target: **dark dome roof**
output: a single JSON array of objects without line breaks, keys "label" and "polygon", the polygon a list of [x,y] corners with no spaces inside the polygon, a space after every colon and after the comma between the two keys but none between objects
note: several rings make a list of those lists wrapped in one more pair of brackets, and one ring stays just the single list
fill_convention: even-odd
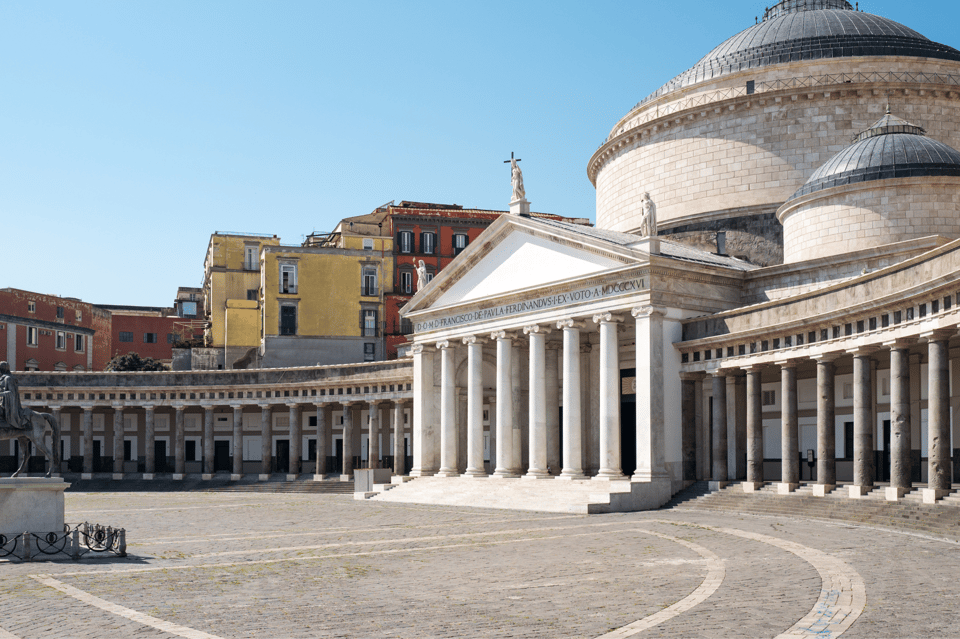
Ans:
[{"label": "dark dome roof", "polygon": [[931,41],[915,31],[889,19],[857,11],[845,0],[785,0],[767,10],[762,21],[723,42],[691,68],[670,81],[645,99],[642,103],[670,92],[696,83],[743,70],[796,61],[859,56],[906,56],[960,61],[960,51]]},{"label": "dark dome roof", "polygon": [[836,155],[815,171],[806,183],[788,201],[832,187],[885,179],[927,176],[960,176],[960,153],[947,145],[926,137],[924,129],[889,114],[857,136],[853,144]]}]

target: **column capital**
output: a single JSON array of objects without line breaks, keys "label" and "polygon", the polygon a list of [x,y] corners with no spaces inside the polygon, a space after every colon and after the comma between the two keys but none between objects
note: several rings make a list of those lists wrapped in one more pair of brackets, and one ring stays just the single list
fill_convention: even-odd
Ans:
[{"label": "column capital", "polygon": [[312,402],[315,406],[317,408],[324,408],[328,405],[332,403],[335,403],[331,400],[326,400],[322,401],[318,400],[313,400]]},{"label": "column capital", "polygon": [[880,350],[880,347],[875,345],[861,345],[846,350],[845,352],[856,357],[865,357],[873,354]]},{"label": "column capital", "polygon": [[619,323],[624,321],[621,315],[608,312],[593,315],[593,321],[595,324],[612,323]]},{"label": "column capital", "polygon": [[536,324],[532,325],[528,325],[523,327],[523,333],[527,335],[536,334],[541,334],[545,335],[551,333],[552,329],[548,327],[543,326]]},{"label": "column capital", "polygon": [[505,340],[512,340],[514,336],[512,332],[503,330],[498,331],[494,331],[490,333],[490,340],[494,340],[498,341]]},{"label": "column capital", "polygon": [[462,343],[467,346],[474,345],[482,345],[487,342],[483,337],[479,337],[475,335],[471,335],[462,338]]},{"label": "column capital", "polygon": [[923,340],[928,342],[937,341],[946,341],[957,335],[957,330],[955,326],[954,328],[943,328],[926,331],[921,333],[919,337]]},{"label": "column capital", "polygon": [[832,363],[837,359],[843,356],[843,353],[835,351],[833,352],[825,352],[814,355],[810,358],[819,363]]},{"label": "column capital", "polygon": [[217,407],[216,406],[215,404],[204,403],[200,405],[201,408],[206,411],[213,410]]},{"label": "column capital", "polygon": [[917,344],[919,340],[915,337],[902,337],[883,342],[883,346],[891,350],[898,349],[905,349]]},{"label": "column capital", "polygon": [[640,307],[634,307],[631,311],[631,315],[635,318],[648,317],[652,317],[657,315],[661,316],[665,316],[665,311],[661,308],[653,306],[642,306]]},{"label": "column capital", "polygon": [[156,406],[152,404],[146,404],[142,406],[144,410],[150,412],[150,411],[154,411],[156,408]]},{"label": "column capital", "polygon": [[415,343],[411,348],[411,353],[414,355],[422,354],[424,352],[425,344],[421,343]]},{"label": "column capital", "polygon": [[289,408],[292,409],[297,407],[301,405],[301,403],[296,401],[287,401],[283,403]]},{"label": "column capital", "polygon": [[702,372],[681,372],[679,376],[682,381],[698,381],[703,379],[707,376]]},{"label": "column capital", "polygon": [[796,368],[799,363],[797,359],[792,358],[790,359],[786,359],[778,360],[773,363],[781,369],[788,368]]},{"label": "column capital", "polygon": [[240,404],[230,404],[229,406],[235,411],[240,410],[242,411],[244,405]]},{"label": "column capital", "polygon": [[361,400],[350,399],[352,400],[340,400],[339,402],[344,408],[348,408],[364,402]]},{"label": "column capital", "polygon": [[558,329],[580,329],[585,327],[586,323],[581,320],[576,320],[572,318],[566,318],[558,321],[556,325]]},{"label": "column capital", "polygon": [[448,349],[453,347],[450,342],[449,340],[441,340],[435,343],[437,344],[435,345],[437,349]]},{"label": "column capital", "polygon": [[740,367],[741,370],[746,373],[757,373],[761,372],[767,366],[763,364],[753,364],[749,365]]}]

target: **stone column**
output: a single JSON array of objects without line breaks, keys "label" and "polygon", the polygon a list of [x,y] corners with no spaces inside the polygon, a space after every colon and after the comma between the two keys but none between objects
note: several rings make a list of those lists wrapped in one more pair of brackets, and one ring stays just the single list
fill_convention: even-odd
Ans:
[{"label": "stone column", "polygon": [[402,477],[405,473],[405,454],[403,421],[404,411],[404,407],[401,402],[395,401],[392,408],[393,435],[394,465],[394,474]]},{"label": "stone column", "polygon": [[241,479],[243,472],[243,450],[242,419],[243,409],[242,405],[231,405],[232,410],[233,456],[233,470],[231,480],[237,480]]},{"label": "stone column", "polygon": [[529,325],[523,329],[529,340],[529,446],[528,470],[524,477],[530,479],[548,478],[551,476],[548,470],[547,428],[546,357],[546,336],[549,331],[537,325]]},{"label": "stone column", "polygon": [[854,483],[849,488],[850,497],[857,498],[864,496],[871,491],[874,485],[874,433],[875,425],[872,419],[873,392],[871,386],[871,375],[870,356],[876,349],[871,347],[858,349],[851,351],[854,357],[854,372],[853,376],[854,392]]},{"label": "stone column", "polygon": [[272,471],[272,410],[270,406],[266,404],[261,404],[261,470],[259,480],[264,481],[268,480]]},{"label": "stone column", "polygon": [[763,466],[764,458],[762,418],[762,369],[757,366],[746,368],[746,391],[747,395],[746,408],[746,430],[747,434],[746,449],[747,456],[746,481],[743,485],[744,492],[753,492],[762,487],[764,480]]},{"label": "stone column", "polygon": [[484,467],[483,450],[483,346],[484,340],[475,336],[463,338],[463,342],[467,347],[467,418],[466,422],[467,432],[467,463],[464,475],[470,477],[485,477],[487,474]]},{"label": "stone column", "polygon": [[322,480],[326,477],[327,466],[328,448],[330,424],[328,422],[327,417],[326,404],[321,402],[315,403],[316,411],[316,454],[314,474],[314,480]]},{"label": "stone column", "polygon": [[559,479],[585,479],[582,467],[582,432],[580,358],[580,330],[582,323],[569,319],[558,321],[557,328],[563,330],[563,468]]},{"label": "stone column", "polygon": [[175,406],[174,433],[174,442],[173,446],[175,458],[173,480],[183,480],[185,473],[185,454],[184,431],[184,406]]},{"label": "stone column", "polygon": [[494,477],[501,478],[517,477],[511,465],[513,460],[513,403],[512,365],[513,355],[512,338],[502,331],[491,335],[491,339],[496,339],[497,359],[497,373],[495,425],[496,431],[496,458]]},{"label": "stone column", "polygon": [[413,375],[414,379],[413,390],[412,429],[411,443],[412,447],[413,465],[410,475],[414,477],[430,476],[435,474],[439,466],[440,441],[437,431],[438,417],[436,413],[436,395],[434,381],[434,363],[435,349],[428,349],[422,344],[414,344],[411,350],[413,355]]},{"label": "stone column", "polygon": [[559,375],[559,353],[558,342],[551,341],[546,344],[545,363],[546,434],[547,448],[547,464],[552,475],[559,474],[561,467],[560,438],[560,398]]},{"label": "stone column", "polygon": [[949,364],[948,343],[950,336],[956,334],[956,330],[949,331],[935,331],[921,336],[928,340],[928,488],[923,491],[924,503],[934,503],[950,492],[952,484],[951,445],[949,398]]},{"label": "stone column", "polygon": [[204,405],[202,408],[204,412],[203,441],[203,470],[202,479],[207,480],[212,479],[214,470],[214,405]]},{"label": "stone column", "polygon": [[622,319],[610,313],[595,314],[592,321],[599,325],[600,352],[599,381],[599,420],[600,424],[599,441],[599,468],[596,479],[619,479],[624,478],[621,467],[620,412],[620,388],[618,324]]},{"label": "stone column", "polygon": [[697,479],[702,481],[710,479],[712,472],[712,445],[711,426],[707,418],[708,410],[706,403],[706,375],[700,374],[695,382],[695,416],[697,432]]},{"label": "stone column", "polygon": [[289,456],[287,474],[288,472],[288,481],[295,480],[300,473],[300,469],[302,453],[302,429],[301,412],[299,404],[291,403],[288,408]]},{"label": "stone column", "polygon": [[[669,480],[665,467],[664,396],[663,363],[664,359],[663,344],[663,325],[664,313],[662,309],[646,306],[632,309],[631,314],[636,320],[636,353],[635,357],[636,379],[636,470],[632,481],[650,482],[655,481],[665,482]],[[724,468],[726,468],[726,455],[724,451]]]},{"label": "stone column", "polygon": [[891,425],[890,458],[891,462],[890,485],[886,490],[886,500],[897,501],[910,491],[912,483],[910,404],[909,342],[905,340],[898,340],[885,345],[890,347],[890,419]]},{"label": "stone column", "polygon": [[512,393],[512,428],[509,432],[513,435],[510,449],[511,455],[510,468],[513,475],[518,476],[523,473],[523,410],[521,376],[521,341],[514,338],[511,342],[512,347],[510,372]]},{"label": "stone column", "polygon": [[113,425],[113,479],[122,479],[124,468],[124,420],[123,407],[118,404],[114,404]]},{"label": "stone column", "polygon": [[156,464],[155,455],[155,407],[152,405],[145,405],[145,441],[144,445],[145,455],[145,472],[142,479],[151,480],[154,478]]},{"label": "stone column", "polygon": [[440,420],[440,468],[436,475],[444,477],[453,477],[458,475],[457,468],[457,448],[458,440],[456,428],[457,422],[457,398],[455,380],[455,364],[454,360],[455,350],[448,340],[437,342],[436,348],[440,350],[441,356]]},{"label": "stone column", "polygon": [[817,357],[817,482],[813,489],[816,496],[824,496],[836,488],[836,430],[835,407],[835,353]]},{"label": "stone column", "polygon": [[[56,447],[55,453],[60,462],[60,466],[54,466],[51,461],[51,477],[60,477],[62,472],[63,457],[61,454],[61,440],[55,440],[52,435],[48,438],[52,446]],[[59,426],[61,434],[63,431],[61,417],[61,412],[62,408],[59,406],[49,406],[50,412],[56,422]]]},{"label": "stone column", "polygon": [[92,419],[93,407],[84,405],[83,410],[82,426],[83,430],[83,471],[80,479],[91,479],[93,471],[93,438]]},{"label": "stone column", "polygon": [[380,426],[380,403],[375,401],[368,404],[369,419],[368,440],[368,457],[367,468],[372,469],[379,468],[380,454],[379,438],[381,429]]},{"label": "stone column", "polygon": [[353,447],[354,427],[353,402],[343,402],[343,420],[342,443],[343,455],[342,464],[341,481],[350,481],[353,477]]},{"label": "stone column", "polygon": [[715,371],[712,377],[712,384],[713,398],[712,402],[713,416],[712,424],[713,436],[713,479],[710,483],[712,489],[720,489],[728,483],[728,461],[727,457],[728,443],[727,420],[726,380],[723,372]]},{"label": "stone column", "polygon": [[796,362],[789,361],[778,363],[781,370],[781,469],[781,481],[777,491],[782,494],[787,494],[794,491],[799,487],[800,477],[798,405]]},{"label": "stone column", "polygon": [[682,372],[680,376],[681,384],[681,444],[682,476],[683,480],[696,480],[696,411],[695,407],[696,397],[696,375]]}]

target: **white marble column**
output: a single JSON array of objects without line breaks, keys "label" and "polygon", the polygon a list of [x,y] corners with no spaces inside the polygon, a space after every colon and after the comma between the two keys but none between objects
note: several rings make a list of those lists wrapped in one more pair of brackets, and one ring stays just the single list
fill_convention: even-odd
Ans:
[{"label": "white marble column", "polygon": [[593,315],[593,322],[599,325],[599,362],[599,469],[595,479],[606,480],[624,478],[621,465],[620,410],[620,383],[618,326],[622,319],[611,313]]},{"label": "white marble column", "polygon": [[895,501],[904,496],[912,488],[912,477],[910,407],[909,341],[899,340],[885,345],[890,346],[890,419],[891,427],[890,450],[891,471],[890,476],[890,485],[885,491],[887,500]]},{"label": "white marble column", "polygon": [[467,347],[467,447],[467,466],[463,475],[470,477],[485,477],[487,474],[484,467],[483,450],[483,346],[484,340],[475,336],[463,338],[463,342]]},{"label": "white marble column", "polygon": [[113,425],[113,479],[122,479],[123,474],[124,456],[123,457],[124,449],[123,443],[124,439],[124,420],[123,407],[118,404],[114,404]]},{"label": "white marble column", "polygon": [[295,480],[300,473],[300,469],[302,453],[302,426],[300,405],[296,403],[290,403],[288,406],[288,421],[289,455],[287,473],[289,481]]},{"label": "white marble column", "polygon": [[511,362],[512,414],[512,438],[510,451],[511,455],[510,467],[513,474],[519,477],[523,472],[523,446],[524,442],[523,423],[525,419],[523,407],[521,364],[522,357],[521,350],[521,340],[515,338],[511,342],[512,347]]},{"label": "white marble column", "polygon": [[233,454],[232,473],[231,480],[238,480],[242,478],[243,472],[243,446],[242,421],[243,409],[242,405],[236,404],[231,405],[232,411]]},{"label": "white marble column", "polygon": [[560,397],[559,374],[559,343],[552,340],[546,344],[545,365],[546,430],[547,450],[547,464],[552,475],[560,474],[561,464],[560,441]]},{"label": "white marble column", "polygon": [[83,410],[82,426],[83,432],[83,467],[81,479],[91,479],[93,471],[93,436],[92,421],[93,407],[84,405]]},{"label": "white marble column", "polygon": [[214,470],[214,405],[202,405],[204,415],[203,436],[203,455],[202,473],[201,478],[205,480],[212,479]]},{"label": "white marble column", "polygon": [[668,481],[665,463],[663,350],[663,309],[645,306],[632,309],[631,315],[636,319],[636,353],[635,357],[636,379],[636,457],[637,467],[632,479],[643,482]]},{"label": "white marble column", "polygon": [[748,367],[746,371],[746,391],[747,395],[746,408],[746,422],[747,440],[746,444],[747,462],[747,474],[746,481],[743,485],[745,492],[752,492],[760,488],[764,482],[763,465],[762,392],[762,372],[760,367]]},{"label": "white marble column", "polygon": [[952,485],[951,444],[949,394],[949,359],[948,342],[950,337],[956,334],[956,329],[948,331],[936,331],[923,335],[928,343],[928,488],[923,491],[924,503],[933,503],[949,493]]},{"label": "white marble column", "polygon": [[394,459],[393,471],[394,475],[401,476],[405,474],[405,453],[403,420],[404,414],[404,405],[399,401],[394,401],[391,412],[392,418],[393,453]]},{"label": "white marble column", "polygon": [[877,348],[867,347],[852,351],[854,366],[853,382],[854,400],[854,468],[853,485],[849,486],[849,496],[856,498],[864,496],[873,489],[875,477],[874,448],[874,438],[875,424],[872,419],[873,411],[873,390],[871,386],[871,356]]},{"label": "white marble column", "polygon": [[799,440],[797,379],[796,363],[792,361],[779,362],[781,377],[781,479],[778,489],[781,494],[793,492],[799,487],[800,477]]},{"label": "white marble column", "polygon": [[411,442],[413,465],[410,475],[414,477],[433,476],[439,467],[440,439],[437,432],[438,417],[436,413],[436,394],[434,382],[434,357],[437,350],[428,348],[423,344],[414,344],[411,350],[413,357],[413,398]]},{"label": "white marble column", "polygon": [[489,451],[490,471],[491,477],[496,470],[497,460],[497,410],[496,389],[493,395],[487,398],[488,410]]},{"label": "white marble column", "polygon": [[272,408],[267,404],[260,404],[261,412],[261,470],[259,480],[263,481],[268,480],[272,471]]},{"label": "white marble column", "polygon": [[330,425],[327,418],[327,407],[325,403],[321,402],[315,403],[316,411],[316,456],[314,474],[314,480],[321,480],[325,478],[327,470],[327,466],[328,448]]},{"label": "white marble column", "polygon": [[582,465],[582,432],[580,350],[580,328],[584,325],[571,319],[558,321],[557,328],[563,330],[563,468],[559,479],[585,479]]},{"label": "white marble column", "polygon": [[444,477],[453,477],[458,475],[457,464],[458,449],[457,420],[457,398],[455,380],[455,364],[454,360],[455,348],[446,340],[436,343],[436,348],[440,350],[441,358],[440,415],[440,468],[436,475]]},{"label": "white marble column", "polygon": [[529,453],[528,470],[524,477],[530,479],[539,479],[552,477],[548,471],[546,383],[546,337],[549,330],[537,325],[528,325],[523,329],[529,340]]},{"label": "white marble column", "polygon": [[156,467],[155,452],[155,407],[152,405],[145,405],[145,440],[144,447],[145,455],[144,480],[152,480],[154,476]]},{"label": "white marble column", "polygon": [[833,490],[836,485],[836,438],[835,399],[835,354],[825,354],[816,358],[817,368],[817,482],[814,488],[814,496],[824,496]]},{"label": "white marble column", "polygon": [[512,466],[513,460],[513,431],[514,421],[513,417],[514,393],[512,380],[513,358],[512,336],[501,331],[492,334],[491,339],[496,339],[497,359],[496,414],[496,460],[494,477],[503,478],[517,477]]}]

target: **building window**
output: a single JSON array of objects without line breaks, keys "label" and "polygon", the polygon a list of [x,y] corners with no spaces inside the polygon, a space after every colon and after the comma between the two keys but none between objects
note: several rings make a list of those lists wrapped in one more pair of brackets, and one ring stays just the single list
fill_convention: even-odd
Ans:
[{"label": "building window", "polygon": [[363,249],[366,250],[373,250],[374,248],[374,240],[372,239],[367,238],[363,239]]},{"label": "building window", "polygon": [[290,305],[282,305],[280,308],[280,335],[296,335],[297,321],[297,310],[296,306]]},{"label": "building window", "polygon": [[412,253],[414,249],[413,242],[414,235],[412,231],[399,231],[397,243],[401,253]]},{"label": "building window", "polygon": [[54,371],[61,372],[65,372],[67,371],[67,367],[65,363],[61,361],[62,362],[57,362],[54,367]]},{"label": "building window", "polygon": [[259,301],[259,289],[248,289],[246,293],[246,299],[249,301]]},{"label": "building window", "polygon": [[119,333],[119,342],[133,342],[133,332],[121,331]]},{"label": "building window", "polygon": [[57,319],[64,319],[65,312],[64,311],[64,307],[60,306],[57,307],[56,315]]},{"label": "building window", "polygon": [[37,327],[27,327],[27,346],[37,346],[39,343],[39,331]]},{"label": "building window", "polygon": [[465,234],[459,233],[461,234],[453,234],[453,242],[454,256],[458,255],[465,249],[468,244],[468,236]]},{"label": "building window", "polygon": [[26,371],[34,372],[39,371],[39,362],[36,360],[31,358],[25,362],[24,369]]},{"label": "building window", "polygon": [[375,361],[376,355],[376,343],[364,343],[364,361]]},{"label": "building window", "polygon": [[413,273],[409,270],[404,270],[400,272],[400,293],[405,294],[412,294],[412,289]]},{"label": "building window", "polygon": [[173,344],[175,340],[175,335],[172,333],[168,333],[167,336],[167,343],[169,344]]},{"label": "building window", "polygon": [[56,350],[66,350],[66,336],[65,332],[61,331],[56,331]]},{"label": "building window", "polygon": [[776,404],[776,391],[774,390],[762,391],[762,405],[767,406],[772,406]]},{"label": "building window", "polygon": [[280,292],[286,294],[296,294],[297,290],[297,270],[295,264],[280,264]]},{"label": "building window", "polygon": [[376,337],[378,333],[377,328],[377,310],[373,309],[361,309],[361,322],[362,336],[367,337]]},{"label": "building window", "polygon": [[28,312],[32,313],[36,313],[36,308],[35,301],[28,301]]},{"label": "building window", "polygon": [[362,270],[362,285],[361,294],[364,296],[378,296],[377,275],[377,268],[374,266],[364,266]]},{"label": "building window", "polygon": [[244,270],[259,270],[258,250],[258,246],[254,245],[245,246],[244,259]]},{"label": "building window", "polygon": [[76,311],[75,314],[75,321],[78,323],[82,322],[82,312],[80,311]]},{"label": "building window", "polygon": [[157,333],[144,333],[143,341],[144,343],[153,344],[157,343]]},{"label": "building window", "polygon": [[84,340],[84,336],[80,334],[75,334],[74,340],[75,352],[83,352],[85,347]]},{"label": "building window", "polygon": [[433,255],[436,251],[436,234],[433,232],[425,232],[421,234],[421,253]]}]

